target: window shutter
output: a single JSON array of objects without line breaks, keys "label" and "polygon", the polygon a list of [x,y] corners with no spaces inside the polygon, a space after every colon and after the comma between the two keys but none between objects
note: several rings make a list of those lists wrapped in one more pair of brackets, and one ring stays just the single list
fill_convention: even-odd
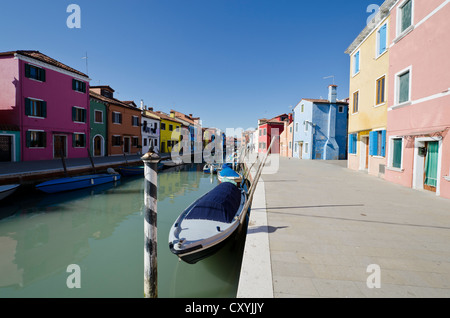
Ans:
[{"label": "window shutter", "polygon": [[360,52],[358,51],[355,55],[355,69],[354,73],[358,73],[360,70]]},{"label": "window shutter", "polygon": [[122,124],[122,113],[120,113],[119,116],[119,123]]},{"label": "window shutter", "polygon": [[386,24],[382,26],[379,32],[379,54],[382,54],[386,49],[387,30],[387,26]]},{"label": "window shutter", "polygon": [[72,147],[75,148],[76,146],[76,134],[73,134],[72,137]]},{"label": "window shutter", "polygon": [[26,147],[29,148],[30,148],[31,142],[31,133],[32,132],[28,131],[26,133]]},{"label": "window shutter", "polygon": [[84,137],[82,137],[83,143],[83,147],[86,147],[86,134],[81,135]]},{"label": "window shutter", "polygon": [[83,112],[83,120],[81,120],[85,123],[86,123],[87,117],[87,113],[86,109],[83,109],[82,114]]},{"label": "window shutter", "polygon": [[28,79],[30,76],[30,66],[29,64],[25,64],[25,75]]},{"label": "window shutter", "polygon": [[42,107],[42,114],[41,114],[43,118],[47,118],[47,103],[46,101],[42,101],[41,103]]},{"label": "window shutter", "polygon": [[370,156],[374,156],[377,155],[377,138],[378,132],[374,131],[371,131],[369,135],[369,154]]},{"label": "window shutter", "polygon": [[31,114],[31,100],[27,98],[25,98],[25,114],[26,116],[30,116]]},{"label": "window shutter", "polygon": [[75,121],[76,119],[76,108],[74,107],[72,107],[72,121]]},{"label": "window shutter", "polygon": [[[354,154],[353,149],[353,134],[350,134],[349,137],[348,141],[349,143],[349,152],[350,154]],[[297,143],[296,145],[296,152],[297,150]]]},{"label": "window shutter", "polygon": [[386,156],[386,130],[384,130],[382,131],[381,142],[381,156],[384,157]]},{"label": "window shutter", "polygon": [[47,139],[46,132],[42,132],[43,143],[43,147],[46,148],[47,146]]},{"label": "window shutter", "polygon": [[76,80],[74,79],[72,79],[72,89],[75,90],[76,90]]},{"label": "window shutter", "polygon": [[38,74],[39,74],[38,76],[40,81],[45,82],[46,80],[46,73],[45,69],[39,69]]}]

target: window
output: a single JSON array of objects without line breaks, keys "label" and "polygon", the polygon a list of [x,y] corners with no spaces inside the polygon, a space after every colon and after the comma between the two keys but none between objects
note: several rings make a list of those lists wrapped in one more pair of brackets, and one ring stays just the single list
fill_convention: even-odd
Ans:
[{"label": "window", "polygon": [[121,146],[121,136],[112,136],[112,146],[117,147]]},{"label": "window", "polygon": [[267,134],[267,130],[268,129],[264,128],[264,136],[268,135]]},{"label": "window", "polygon": [[304,146],[304,153],[307,154],[309,153],[309,143],[305,143]]},{"label": "window", "polygon": [[304,132],[308,132],[309,130],[309,122],[307,121],[305,121],[304,125],[305,127]]},{"label": "window", "polygon": [[370,156],[376,156],[385,157],[386,134],[386,130],[383,130],[379,131],[374,131],[370,132],[369,137],[369,142],[370,146],[369,153]]},{"label": "window", "polygon": [[353,94],[353,113],[358,113],[359,109],[359,91],[358,91],[354,93]]},{"label": "window", "polygon": [[123,123],[122,122],[122,114],[119,112],[112,112],[112,123],[119,124]]},{"label": "window", "polygon": [[295,143],[295,152],[298,152],[298,145],[299,144]]},{"label": "window", "polygon": [[86,109],[77,107],[73,107],[72,110],[72,120],[75,122],[81,123],[85,123],[86,121]]},{"label": "window", "polygon": [[290,133],[292,133],[292,125],[289,129]]},{"label": "window", "polygon": [[263,130],[259,129],[259,136],[262,136],[262,131]]},{"label": "window", "polygon": [[47,116],[47,104],[45,101],[37,100],[26,98],[25,101],[25,115],[28,116],[44,118],[48,117]]},{"label": "window", "polygon": [[132,146],[134,147],[138,147],[139,145],[139,138],[137,137],[133,137],[132,140]]},{"label": "window", "polygon": [[139,126],[139,117],[137,116],[132,116],[132,126],[136,127]]},{"label": "window", "polygon": [[360,51],[357,51],[353,57],[353,75],[355,75],[360,72]]},{"label": "window", "polygon": [[76,148],[82,148],[86,147],[86,135],[84,134],[78,133],[74,133],[73,136],[73,147]]},{"label": "window", "polygon": [[295,131],[298,132],[298,123],[296,123],[295,128],[296,126]]},{"label": "window", "polygon": [[412,0],[407,0],[400,8],[399,6],[400,13],[399,15],[400,19],[399,23],[400,27],[400,34],[407,30],[412,24],[412,8],[413,10],[412,4]]},{"label": "window", "polygon": [[386,52],[387,48],[387,24],[385,24],[378,30],[377,35],[377,56],[379,56]]},{"label": "window", "polygon": [[338,112],[340,113],[344,113],[344,108],[345,110],[344,106],[340,105],[342,106],[338,106]]},{"label": "window", "polygon": [[99,123],[102,124],[103,122],[103,112],[98,110],[95,110],[94,113],[94,121],[95,123]]},{"label": "window", "polygon": [[173,125],[171,124],[169,124],[169,131],[173,131]]},{"label": "window", "polygon": [[289,145],[289,149],[292,149],[292,142],[290,140]]},{"label": "window", "polygon": [[75,79],[72,79],[72,89],[79,92],[84,93],[86,93],[86,83]]},{"label": "window", "polygon": [[147,146],[147,138],[144,138],[143,141],[143,145],[144,147]]},{"label": "window", "polygon": [[357,134],[350,134],[349,137],[349,154],[356,154],[357,152]]},{"label": "window", "polygon": [[161,123],[161,130],[166,130],[166,124],[165,123]]},{"label": "window", "polygon": [[46,80],[46,73],[44,69],[28,64],[25,64],[25,75],[28,79],[29,78],[43,82],[47,81]]},{"label": "window", "polygon": [[403,142],[402,138],[392,138],[391,141],[391,160],[390,164],[392,168],[396,168],[401,169],[402,167],[402,154]]},{"label": "window", "polygon": [[396,82],[397,93],[396,94],[397,104],[401,104],[410,101],[410,70],[408,70],[404,72],[397,75]]},{"label": "window", "polygon": [[304,110],[304,105],[302,103],[301,107],[301,111],[303,114]]},{"label": "window", "polygon": [[26,146],[29,148],[45,148],[46,146],[46,133],[43,131],[27,131],[26,136]]},{"label": "window", "polygon": [[376,95],[376,105],[379,105],[384,103],[385,101],[385,76],[384,76],[377,80],[376,85],[376,90],[377,88]]}]

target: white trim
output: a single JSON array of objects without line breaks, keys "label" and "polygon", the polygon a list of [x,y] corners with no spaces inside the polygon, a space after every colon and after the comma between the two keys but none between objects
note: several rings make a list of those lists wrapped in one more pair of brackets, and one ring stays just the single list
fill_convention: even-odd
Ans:
[{"label": "white trim", "polygon": [[446,0],[434,10],[424,18],[415,25],[415,28],[419,27],[420,25],[424,23],[437,13],[442,9],[448,4],[450,3],[450,0]]},{"label": "white trim", "polygon": [[[415,7],[414,0],[404,0],[397,6],[396,15],[396,39],[394,39],[394,42],[398,42],[400,37],[403,37],[414,29],[414,9]],[[411,1],[411,26],[406,29],[402,31],[401,30],[402,11],[407,2],[408,2]]]},{"label": "white trim", "polygon": [[[86,111],[86,115],[87,115],[87,110],[88,109],[78,106],[73,106],[71,107],[79,109],[84,110]],[[86,121],[84,122],[73,120],[74,123],[83,124],[87,124],[87,116],[86,116]]]},{"label": "white trim", "polygon": [[[353,52],[355,53],[351,56],[352,70],[352,78],[356,77],[360,72],[361,70],[361,49],[356,50],[358,51]],[[356,62],[355,58],[357,53],[359,53],[359,68],[357,72],[355,72],[356,70]]]},{"label": "white trim", "polygon": [[[387,73],[383,74],[385,75],[382,75],[375,80],[375,93],[374,108],[382,106],[386,104],[387,102],[387,81]],[[377,100],[378,88],[377,84],[380,79],[384,77],[385,78],[384,89],[384,102],[377,104]]]},{"label": "white trim", "polygon": [[[355,115],[359,113],[360,101],[360,89],[359,89],[353,92],[351,97],[352,99],[352,104],[348,106],[351,107],[351,113],[349,108],[349,112],[352,114],[350,115]],[[358,111],[356,112],[354,112],[354,96],[357,91],[358,93]]]},{"label": "white trim", "polygon": [[[400,71],[395,74],[394,83],[394,105],[390,108],[394,109],[395,107],[404,106],[409,103],[411,103],[412,97],[412,65],[410,65],[410,66]],[[409,92],[408,101],[401,103],[399,103],[400,84],[399,82],[400,78],[399,77],[409,72]]]},{"label": "white trim", "polygon": [[46,68],[53,71],[59,72],[59,73],[73,77],[82,81],[85,81],[89,83],[92,80],[88,77],[85,77],[75,73],[69,71],[46,63],[17,53],[15,53],[14,56],[15,59],[18,59],[28,63],[33,64],[38,67],[42,68]]},{"label": "white trim", "polygon": [[[389,149],[387,159],[388,159],[386,169],[399,172],[403,172],[404,170],[404,158],[405,138],[402,136],[389,136],[389,139],[388,143]],[[401,159],[401,167],[399,168],[393,167],[393,140],[395,139],[400,139],[402,140]]]},{"label": "white trim", "polygon": [[[105,154],[105,138],[100,134],[96,134],[92,139],[92,151],[93,157],[103,157]],[[95,139],[96,137],[100,137],[101,139],[101,152],[100,156],[95,156]]]},{"label": "white trim", "polygon": [[436,195],[440,197],[440,189],[442,173],[442,152],[443,142],[442,137],[421,137],[419,138],[415,138],[414,145],[414,156],[413,177],[413,181],[412,185],[413,189],[422,190],[424,189],[424,171],[425,157],[419,156],[418,151],[419,147],[425,146],[425,142],[439,141],[438,157],[437,178]]},{"label": "white trim", "polygon": [[[104,112],[100,110],[94,109],[94,123],[97,124],[104,124]],[[100,112],[102,116],[100,117],[102,117],[102,121],[101,122],[97,122],[96,119],[96,112]]]}]

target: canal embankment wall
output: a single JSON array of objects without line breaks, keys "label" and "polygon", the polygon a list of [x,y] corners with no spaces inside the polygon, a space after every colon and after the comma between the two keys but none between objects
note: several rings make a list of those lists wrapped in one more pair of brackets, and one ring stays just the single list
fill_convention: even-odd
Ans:
[{"label": "canal embankment wall", "polygon": [[[261,177],[258,182],[254,195],[250,213],[246,239],[243,256],[237,294],[237,298],[273,298],[273,285],[271,264],[269,240],[269,229],[267,219],[265,187],[264,181]],[[256,173],[256,169],[252,167],[249,173],[249,181],[253,184]]]}]

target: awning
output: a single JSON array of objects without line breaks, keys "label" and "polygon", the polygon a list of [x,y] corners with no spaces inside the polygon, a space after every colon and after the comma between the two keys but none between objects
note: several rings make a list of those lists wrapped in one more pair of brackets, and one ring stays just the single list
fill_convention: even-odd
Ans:
[{"label": "awning", "polygon": [[434,130],[429,130],[425,131],[413,132],[401,135],[404,137],[421,137],[419,136],[427,137],[436,136],[440,136],[450,128],[448,127],[444,129]]}]

